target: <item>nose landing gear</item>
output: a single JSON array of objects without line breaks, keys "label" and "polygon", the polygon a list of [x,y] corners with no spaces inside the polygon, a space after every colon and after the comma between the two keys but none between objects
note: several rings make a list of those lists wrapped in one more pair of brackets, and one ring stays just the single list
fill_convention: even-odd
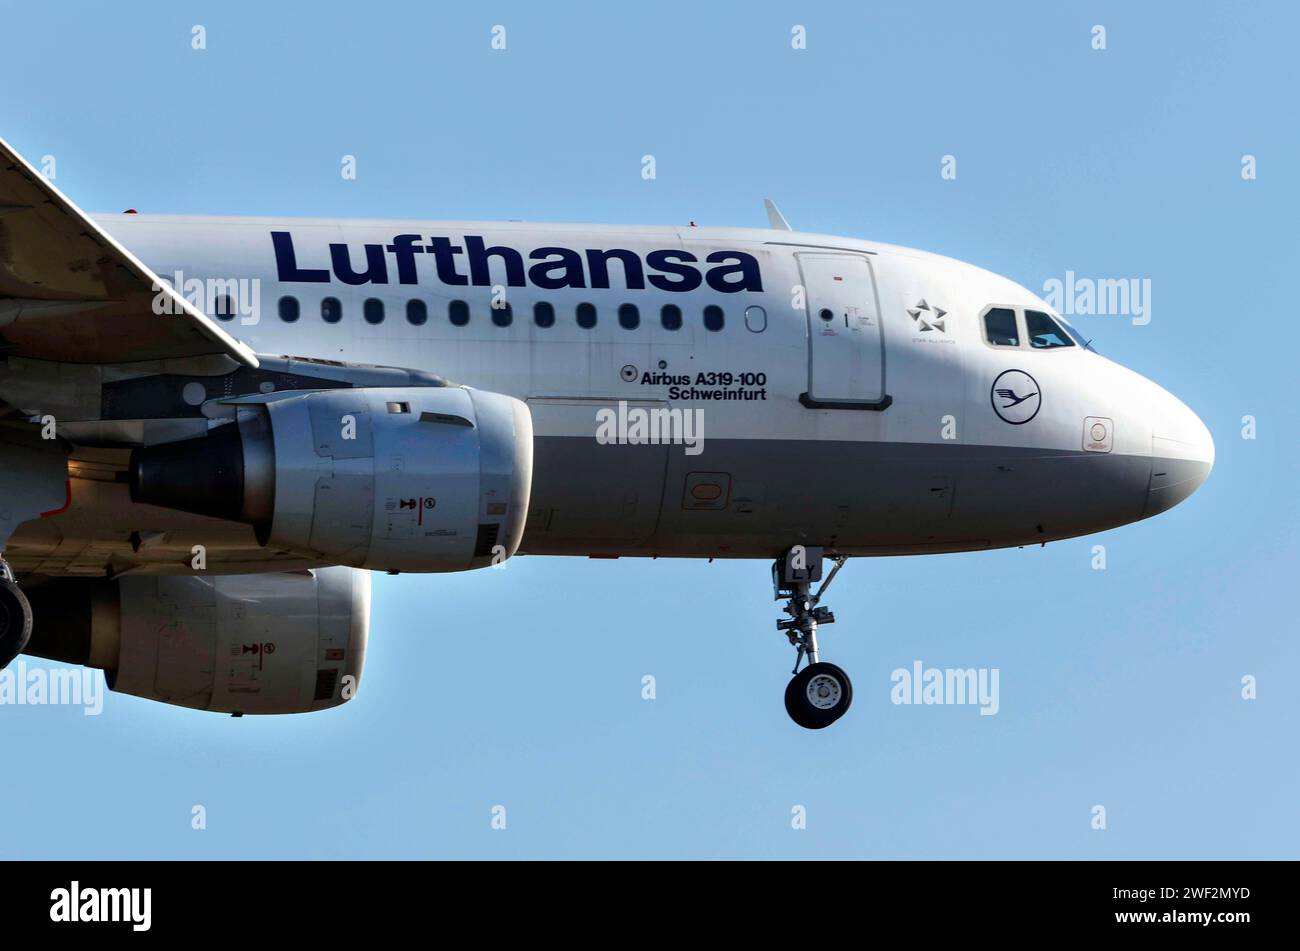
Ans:
[{"label": "nose landing gear", "polygon": [[[852,685],[846,673],[836,665],[820,661],[816,634],[818,625],[833,623],[836,618],[828,608],[819,606],[820,599],[846,560],[844,555],[833,557],[834,566],[814,595],[810,592],[812,584],[821,580],[824,548],[795,545],[773,564],[773,581],[776,600],[787,600],[784,611],[790,618],[776,621],[777,629],[784,632],[797,651],[793,677],[785,690],[785,707],[795,723],[807,729],[822,729],[839,719],[848,709],[852,700]],[[799,670],[806,657],[809,665]]]}]

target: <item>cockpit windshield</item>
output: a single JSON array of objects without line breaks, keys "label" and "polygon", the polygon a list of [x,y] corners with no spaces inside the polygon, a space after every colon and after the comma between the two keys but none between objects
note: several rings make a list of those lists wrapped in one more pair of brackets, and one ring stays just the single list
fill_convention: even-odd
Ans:
[{"label": "cockpit windshield", "polygon": [[1075,328],[1071,325],[1062,317],[1055,315],[1054,319],[1076,344],[1084,348],[1095,352],[1095,348],[1092,347],[1090,340],[1086,338]]},{"label": "cockpit windshield", "polygon": [[1033,310],[1025,310],[1026,330],[1030,346],[1037,349],[1048,349],[1074,346],[1075,342],[1047,313]]},{"label": "cockpit windshield", "polygon": [[1093,350],[1088,340],[1060,316],[1052,311],[994,304],[982,311],[984,341],[991,347],[1044,350],[1078,348]]}]

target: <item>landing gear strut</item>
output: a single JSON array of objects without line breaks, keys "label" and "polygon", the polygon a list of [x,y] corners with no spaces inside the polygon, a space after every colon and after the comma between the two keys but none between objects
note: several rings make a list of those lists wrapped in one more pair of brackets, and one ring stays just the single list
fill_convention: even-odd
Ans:
[{"label": "landing gear strut", "polygon": [[[815,593],[810,593],[812,584],[822,580],[823,547],[794,546],[772,565],[775,600],[787,600],[784,611],[790,618],[776,621],[777,629],[784,632],[797,651],[793,676],[785,691],[785,708],[795,723],[808,729],[821,729],[838,720],[848,709],[852,700],[852,685],[846,673],[836,665],[820,661],[816,634],[818,625],[833,623],[836,618],[828,608],[819,606],[820,599],[846,560],[843,555],[833,557],[834,566]],[[806,658],[809,664],[799,670]]]},{"label": "landing gear strut", "polygon": [[0,669],[4,669],[26,646],[31,637],[33,622],[32,610],[25,595],[16,583],[13,573],[7,562],[0,558]]}]

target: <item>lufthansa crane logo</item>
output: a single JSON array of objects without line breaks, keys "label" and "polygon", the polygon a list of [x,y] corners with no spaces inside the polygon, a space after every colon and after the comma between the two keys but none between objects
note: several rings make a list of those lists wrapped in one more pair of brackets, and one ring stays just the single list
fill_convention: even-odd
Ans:
[{"label": "lufthansa crane logo", "polygon": [[1023,371],[1013,369],[1002,372],[994,381],[990,393],[991,403],[998,416],[1006,422],[1015,425],[1020,425],[1028,422],[1036,416],[1041,406],[1041,394],[1037,383],[1032,376]]}]

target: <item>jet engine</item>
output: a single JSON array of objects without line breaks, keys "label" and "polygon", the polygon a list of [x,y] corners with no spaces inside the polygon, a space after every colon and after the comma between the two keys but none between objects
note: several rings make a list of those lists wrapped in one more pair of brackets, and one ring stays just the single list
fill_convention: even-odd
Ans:
[{"label": "jet engine", "polygon": [[115,579],[58,579],[27,590],[39,621],[25,652],[34,656],[104,669],[110,690],[166,703],[221,713],[282,714],[310,712],[340,705],[355,695],[363,668],[370,613],[370,573],[341,566],[300,572],[241,575],[132,577]]},{"label": "jet engine", "polygon": [[261,542],[334,564],[390,571],[447,572],[487,566],[514,554],[524,533],[532,476],[532,423],[527,405],[509,396],[462,387],[399,387],[290,391],[222,400],[215,408],[234,417],[211,428],[206,436],[138,448],[131,457],[130,488],[132,501],[250,523]]}]

